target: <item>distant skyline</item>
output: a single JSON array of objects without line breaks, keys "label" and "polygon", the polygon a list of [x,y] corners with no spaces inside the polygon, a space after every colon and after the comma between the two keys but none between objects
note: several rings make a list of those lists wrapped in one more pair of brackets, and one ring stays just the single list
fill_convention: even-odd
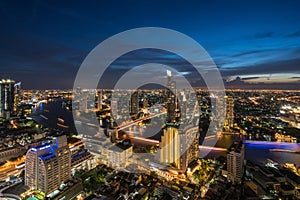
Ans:
[{"label": "distant skyline", "polygon": [[[102,41],[113,35],[126,30],[134,28],[151,26],[169,28],[186,34],[194,39],[206,49],[219,68],[228,88],[300,89],[300,1],[295,0],[253,1],[192,1],[188,2],[178,1],[138,1],[134,0],[120,1],[43,1],[36,0],[22,1],[10,1],[0,1],[0,23],[1,29],[0,36],[0,78],[11,78],[17,81],[21,81],[24,89],[61,89],[72,88],[77,71],[80,65],[89,52]],[[110,87],[112,82],[133,66],[148,61],[157,60],[164,64],[174,65],[178,67],[183,74],[191,77],[195,86],[203,84],[201,80],[193,79],[189,66],[170,54],[149,49],[135,52],[123,56],[114,63],[104,79],[103,87]]]}]

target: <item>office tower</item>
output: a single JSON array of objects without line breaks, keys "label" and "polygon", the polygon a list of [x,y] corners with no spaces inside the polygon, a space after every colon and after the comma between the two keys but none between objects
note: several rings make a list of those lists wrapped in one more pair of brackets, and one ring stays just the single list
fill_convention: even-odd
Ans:
[{"label": "office tower", "polygon": [[180,140],[177,128],[172,126],[167,126],[163,131],[163,135],[161,136],[161,140],[159,145],[160,147],[159,155],[160,159],[160,162],[164,164],[172,164],[173,166],[175,165],[178,169],[180,160],[179,161],[180,155]]},{"label": "office tower", "polygon": [[0,117],[3,117],[7,119],[11,117],[10,116],[14,109],[14,86],[15,82],[14,80],[6,79],[2,79],[0,82]]},{"label": "office tower", "polygon": [[137,114],[139,111],[139,104],[138,91],[134,91],[136,92],[132,93],[130,100],[130,114]]},{"label": "office tower", "polygon": [[238,142],[234,142],[228,150],[227,153],[227,165],[228,177],[231,181],[235,183],[239,183],[241,182],[244,171],[244,151],[245,153],[244,145],[242,141],[236,141]]},{"label": "office tower", "polygon": [[67,142],[66,136],[61,136],[56,138],[55,142],[37,147],[29,149],[26,155],[25,168],[25,185],[33,189],[39,190],[47,194],[48,194],[59,188],[61,183],[71,178],[71,156],[69,148]]},{"label": "office tower", "polygon": [[232,126],[233,128],[234,120],[234,99],[231,97],[225,96],[226,104],[226,118],[224,123],[225,129],[229,130]]},{"label": "office tower", "polygon": [[79,111],[82,112],[87,112],[88,110],[88,90],[80,90],[80,94],[79,92],[80,96],[78,97],[79,107]]},{"label": "office tower", "polygon": [[96,103],[95,99],[97,94],[97,91],[95,90],[87,90],[87,94],[86,98],[87,104],[87,108],[86,108],[88,112],[90,111],[94,111],[97,107],[96,108]]},{"label": "office tower", "polygon": [[185,130],[180,131],[179,140],[180,138],[180,152],[181,156],[180,157],[179,164],[178,168],[181,170],[186,171],[188,167],[189,164],[194,160],[198,158],[199,154],[199,127],[197,126],[188,126],[190,127],[186,127]]},{"label": "office tower", "polygon": [[180,106],[180,118],[182,123],[186,123],[185,122],[187,115],[187,102],[188,104],[185,93],[183,92],[181,92],[181,96],[182,104]]},{"label": "office tower", "polygon": [[102,109],[103,101],[102,94],[102,90],[98,91],[97,92],[97,109],[100,110]]},{"label": "office tower", "polygon": [[[112,118],[111,123],[113,123],[115,119],[116,121],[118,118],[118,99],[116,98],[112,98],[111,101],[111,106],[110,104],[111,108],[111,112]],[[110,125],[113,127],[113,124]]]},{"label": "office tower", "polygon": [[15,83],[14,86],[14,106],[13,110],[16,115],[18,112],[19,105],[21,101],[21,82],[17,82],[19,83]]},{"label": "office tower", "polygon": [[166,92],[167,100],[167,123],[175,123],[176,121],[176,114],[177,104],[176,97],[175,92],[176,94],[176,88],[175,83],[173,80],[172,74],[171,71],[167,70],[167,94]]}]

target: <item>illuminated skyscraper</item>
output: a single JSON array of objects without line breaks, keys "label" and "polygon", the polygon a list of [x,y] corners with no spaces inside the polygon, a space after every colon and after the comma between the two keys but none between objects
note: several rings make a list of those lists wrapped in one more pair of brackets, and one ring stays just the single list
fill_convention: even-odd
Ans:
[{"label": "illuminated skyscraper", "polygon": [[138,91],[134,91],[136,92],[132,93],[130,100],[130,114],[137,114],[139,111],[139,106]]},{"label": "illuminated skyscraper", "polygon": [[0,81],[0,117],[3,117],[8,119],[13,111],[14,111],[14,87],[15,81],[13,80],[8,79],[4,79]]},{"label": "illuminated skyscraper", "polygon": [[244,155],[245,151],[243,142],[241,141],[237,142],[234,142],[228,150],[227,155],[227,165],[228,177],[232,182],[239,183],[241,182],[244,171]]},{"label": "illuminated skyscraper", "polygon": [[160,163],[167,165],[171,164],[175,167],[181,170],[185,171],[190,163],[195,159],[198,158],[199,151],[198,138],[199,130],[198,126],[189,126],[184,129],[186,130],[178,130],[178,128],[171,126],[167,126],[164,130],[163,134],[161,137],[160,146],[159,144],[160,150],[159,159]]},{"label": "illuminated skyscraper", "polygon": [[56,139],[55,144],[45,145],[36,148],[32,148],[28,151],[26,155],[25,168],[25,185],[33,189],[39,190],[47,194],[51,193],[59,187],[61,183],[71,178],[71,156],[69,148],[67,142],[66,136],[61,136]]},{"label": "illuminated skyscraper", "polygon": [[171,71],[167,70],[167,95],[166,93],[167,99],[167,123],[175,123],[176,121],[176,111],[177,107],[176,94],[176,86],[174,81],[173,80],[172,74]]},{"label": "illuminated skyscraper", "polygon": [[17,114],[19,106],[21,99],[22,95],[21,97],[21,82],[17,82],[19,83],[15,83],[14,86],[14,106],[13,110],[15,114],[16,112]]},{"label": "illuminated skyscraper", "polygon": [[78,91],[80,95],[78,99],[79,103],[79,111],[83,112],[87,112],[88,110],[88,98],[89,100],[88,96],[89,98],[88,90],[80,89]]},{"label": "illuminated skyscraper", "polygon": [[188,104],[185,93],[183,92],[181,92],[182,104],[181,106],[180,104],[180,118],[182,123],[184,123],[186,119],[187,113],[187,102]]},{"label": "illuminated skyscraper", "polygon": [[224,124],[225,129],[227,129],[227,131],[231,128],[233,127],[234,123],[234,99],[231,97],[225,96],[226,104],[226,118]]},{"label": "illuminated skyscraper", "polygon": [[110,104],[111,108],[111,111],[112,119],[117,120],[118,116],[118,102],[117,98],[112,98],[111,101],[111,106]]},{"label": "illuminated skyscraper", "polygon": [[194,160],[198,158],[199,154],[199,127],[197,126],[187,126],[184,131],[183,129],[179,136],[180,140],[180,159],[178,168],[184,171],[186,171],[189,164]]},{"label": "illuminated skyscraper", "polygon": [[98,91],[97,92],[97,109],[99,110],[103,109],[102,108],[103,103],[102,90]]},{"label": "illuminated skyscraper", "polygon": [[163,135],[161,136],[160,147],[160,163],[167,164],[175,164],[177,168],[178,166],[179,168],[180,163],[179,165],[180,159],[179,161],[180,155],[180,144],[178,130],[176,127],[171,126],[167,126],[163,131]]}]

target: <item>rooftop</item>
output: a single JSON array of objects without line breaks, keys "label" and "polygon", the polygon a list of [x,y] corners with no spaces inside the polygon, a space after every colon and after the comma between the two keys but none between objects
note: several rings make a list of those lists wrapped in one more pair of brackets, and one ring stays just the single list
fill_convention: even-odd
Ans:
[{"label": "rooftop", "polygon": [[243,142],[241,141],[236,141],[229,147],[228,152],[242,153],[241,152],[243,147]]},{"label": "rooftop", "polygon": [[51,151],[39,156],[39,158],[42,158],[40,159],[45,160],[55,157],[55,153],[51,147]]},{"label": "rooftop", "polygon": [[131,147],[133,146],[130,144],[125,144],[121,142],[119,143],[118,143],[110,147],[109,150],[120,152],[123,152],[121,151],[126,150],[130,148]]}]

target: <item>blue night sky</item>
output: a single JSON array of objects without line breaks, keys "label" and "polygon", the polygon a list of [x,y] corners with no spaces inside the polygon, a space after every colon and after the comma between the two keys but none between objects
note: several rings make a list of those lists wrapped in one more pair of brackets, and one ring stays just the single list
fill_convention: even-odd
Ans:
[{"label": "blue night sky", "polygon": [[[47,89],[72,88],[74,79],[79,66],[90,51],[103,40],[117,33],[134,28],[151,26],[169,28],[184,33],[198,41],[207,51],[217,64],[228,87],[250,87],[254,84],[262,88],[267,88],[271,85],[276,88],[300,88],[300,1],[283,0],[263,1],[188,1],[143,1],[139,0],[115,1],[44,1],[40,0],[18,1],[0,1],[0,69],[2,78],[10,78],[21,81],[25,89],[35,88]],[[115,77],[130,66],[129,62],[137,56],[146,60],[151,56],[158,57],[167,64],[171,56],[153,51],[145,52],[136,52],[112,66],[106,77]]]}]

